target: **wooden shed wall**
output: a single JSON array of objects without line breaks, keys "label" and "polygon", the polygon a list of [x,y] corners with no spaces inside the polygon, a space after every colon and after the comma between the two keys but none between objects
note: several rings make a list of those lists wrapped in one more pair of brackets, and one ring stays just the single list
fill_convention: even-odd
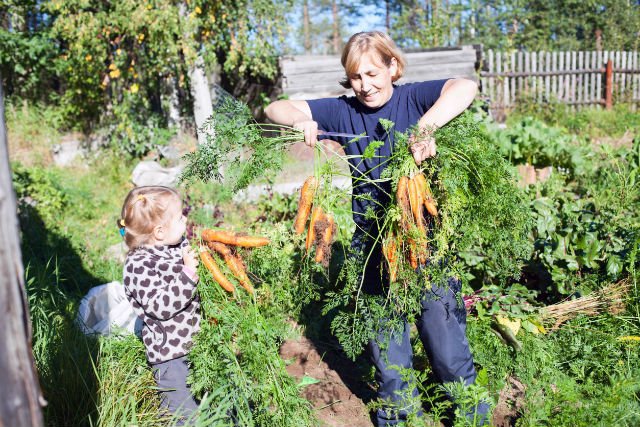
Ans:
[{"label": "wooden shed wall", "polygon": [[[352,94],[352,90],[342,88],[339,83],[344,77],[344,71],[341,65],[339,56],[333,55],[303,55],[283,57],[279,60],[282,76],[282,92],[291,99],[310,99],[348,94]],[[472,45],[454,49],[405,53],[407,64],[404,75],[397,84],[454,77],[465,77],[477,80],[476,70],[477,56],[476,50]]]}]

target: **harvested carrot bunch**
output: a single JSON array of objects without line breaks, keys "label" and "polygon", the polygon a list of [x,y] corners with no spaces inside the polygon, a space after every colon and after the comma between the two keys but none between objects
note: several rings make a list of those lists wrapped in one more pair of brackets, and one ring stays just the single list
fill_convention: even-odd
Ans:
[{"label": "harvested carrot bunch", "polygon": [[[207,246],[221,257],[237,282],[250,294],[254,294],[254,288],[247,274],[245,265],[240,256],[236,251],[234,247],[243,247],[248,248],[265,246],[271,242],[268,238],[260,236],[251,236],[245,233],[238,233],[226,230],[222,230],[204,229],[201,234],[202,241],[206,242]],[[235,292],[235,286],[222,272],[216,263],[212,255],[205,247],[201,247],[200,252],[200,257],[208,271],[212,274],[213,278],[228,292]]]},{"label": "harvested carrot bunch", "polygon": [[309,176],[302,185],[297,214],[294,223],[294,232],[298,235],[302,235],[308,220],[309,224],[305,242],[305,249],[308,254],[314,246],[316,249],[315,261],[322,264],[324,267],[328,267],[331,255],[331,248],[336,232],[336,224],[332,215],[324,211],[322,207],[318,205],[314,207],[314,198],[319,185],[318,179],[314,176]]},{"label": "harvested carrot bunch", "polygon": [[387,269],[392,283],[398,279],[399,263],[403,260],[409,264],[414,271],[420,265],[424,265],[429,255],[429,243],[428,232],[433,223],[437,220],[438,214],[436,205],[423,172],[418,172],[410,176],[400,176],[397,184],[396,201],[400,216],[399,220],[388,229],[387,234],[383,241],[382,251],[387,263]]},{"label": "harvested carrot bunch", "polygon": [[208,246],[223,258],[227,266],[242,287],[246,289],[250,294],[254,294],[254,288],[246,272],[245,266],[239,254],[233,252],[231,248],[224,244],[219,242],[208,242]]}]

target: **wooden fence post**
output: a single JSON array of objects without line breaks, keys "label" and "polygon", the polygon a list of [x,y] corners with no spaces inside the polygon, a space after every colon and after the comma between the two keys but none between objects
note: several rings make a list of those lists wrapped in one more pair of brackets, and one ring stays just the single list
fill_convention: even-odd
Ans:
[{"label": "wooden fence post", "polygon": [[0,243],[0,297],[0,303],[3,313],[3,324],[0,330],[0,370],[2,374],[2,383],[0,387],[0,426],[22,426],[39,427],[44,425],[41,408],[42,398],[31,346],[31,325],[24,283],[24,272],[19,241],[19,235],[15,194],[13,188],[8,157],[8,149],[4,117],[4,106],[2,85],[0,80]]},{"label": "wooden fence post", "polygon": [[613,88],[613,62],[610,58],[607,62],[606,67],[605,90],[605,109],[611,109],[613,100],[612,98]]}]

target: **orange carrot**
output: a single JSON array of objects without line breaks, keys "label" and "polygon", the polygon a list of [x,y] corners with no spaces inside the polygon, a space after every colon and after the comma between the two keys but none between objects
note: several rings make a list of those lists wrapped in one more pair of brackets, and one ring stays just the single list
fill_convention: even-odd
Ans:
[{"label": "orange carrot", "polygon": [[410,238],[408,239],[409,249],[409,262],[411,267],[415,270],[418,266],[417,246],[415,240],[414,240]]},{"label": "orange carrot", "polygon": [[410,178],[408,181],[408,189],[409,197],[413,218],[416,225],[420,233],[421,239],[423,235],[426,239],[426,232],[423,219],[422,208],[422,201],[421,192],[419,191],[418,186],[414,178]]},{"label": "orange carrot", "polygon": [[230,248],[222,243],[218,242],[208,242],[208,246],[222,256],[225,262],[233,274],[238,280],[238,281],[250,294],[254,294],[254,289],[248,276],[244,266],[239,256],[233,254]]},{"label": "orange carrot", "polygon": [[312,212],[306,241],[305,248],[308,253],[311,247],[315,241],[316,237],[315,232],[315,225],[320,218],[324,215],[324,213],[321,207],[316,207]]},{"label": "orange carrot", "polygon": [[397,279],[398,264],[397,247],[397,242],[395,234],[391,229],[387,236],[387,238],[383,244],[383,254],[387,260],[390,282],[390,283],[394,283]]},{"label": "orange carrot", "polygon": [[326,223],[326,227],[323,231],[321,236],[319,236],[319,242],[317,246],[316,251],[315,261],[319,263],[322,262],[325,267],[328,266],[331,253],[331,245],[333,238],[335,230],[335,222],[331,214],[325,214],[322,219]]},{"label": "orange carrot", "polygon": [[231,231],[223,230],[204,229],[201,234],[202,239],[208,242],[219,242],[233,246],[250,247],[257,247],[264,246],[270,243],[269,238],[258,236],[252,236],[236,233]]},{"label": "orange carrot", "polygon": [[235,291],[235,287],[224,275],[220,270],[212,256],[206,249],[201,249],[199,254],[201,260],[214,279],[222,288],[231,293]]},{"label": "orange carrot", "polygon": [[418,189],[418,191],[422,193],[423,197],[423,202],[425,207],[431,216],[436,217],[438,216],[437,208],[431,192],[428,185],[424,174],[420,173],[414,176]]},{"label": "orange carrot", "polygon": [[223,256],[231,254],[231,250],[228,246],[223,243],[218,242],[214,241],[210,241],[206,243],[211,249]]},{"label": "orange carrot", "polygon": [[400,208],[401,212],[401,225],[404,231],[406,232],[409,226],[411,215],[411,208],[409,198],[408,189],[408,185],[409,179],[405,176],[401,176],[398,182],[396,195],[397,203]]},{"label": "orange carrot", "polygon": [[303,233],[305,225],[311,211],[312,204],[315,191],[318,185],[318,180],[313,176],[309,176],[305,181],[302,187],[298,207],[298,211],[294,223],[294,229],[296,234],[299,235]]},{"label": "orange carrot", "polygon": [[253,295],[254,289],[252,284],[247,274],[243,263],[238,255],[230,254],[231,256],[225,257],[225,261],[229,267],[232,272],[246,291]]}]

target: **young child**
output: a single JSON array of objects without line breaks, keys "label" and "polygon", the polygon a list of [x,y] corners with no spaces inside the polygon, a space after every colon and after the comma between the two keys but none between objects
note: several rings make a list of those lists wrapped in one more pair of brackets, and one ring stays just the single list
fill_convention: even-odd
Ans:
[{"label": "young child", "polygon": [[193,335],[200,329],[200,302],[196,291],[198,259],[183,234],[186,228],[186,219],[182,212],[182,202],[177,192],[170,188],[159,186],[144,186],[133,189],[127,196],[123,204],[119,228],[129,249],[125,263],[123,277],[125,292],[136,313],[143,323],[142,336],[148,362],[153,368],[154,376],[161,394],[162,406],[172,413],[178,413],[187,418],[198,408],[186,382],[188,371],[186,356],[190,350]]}]

